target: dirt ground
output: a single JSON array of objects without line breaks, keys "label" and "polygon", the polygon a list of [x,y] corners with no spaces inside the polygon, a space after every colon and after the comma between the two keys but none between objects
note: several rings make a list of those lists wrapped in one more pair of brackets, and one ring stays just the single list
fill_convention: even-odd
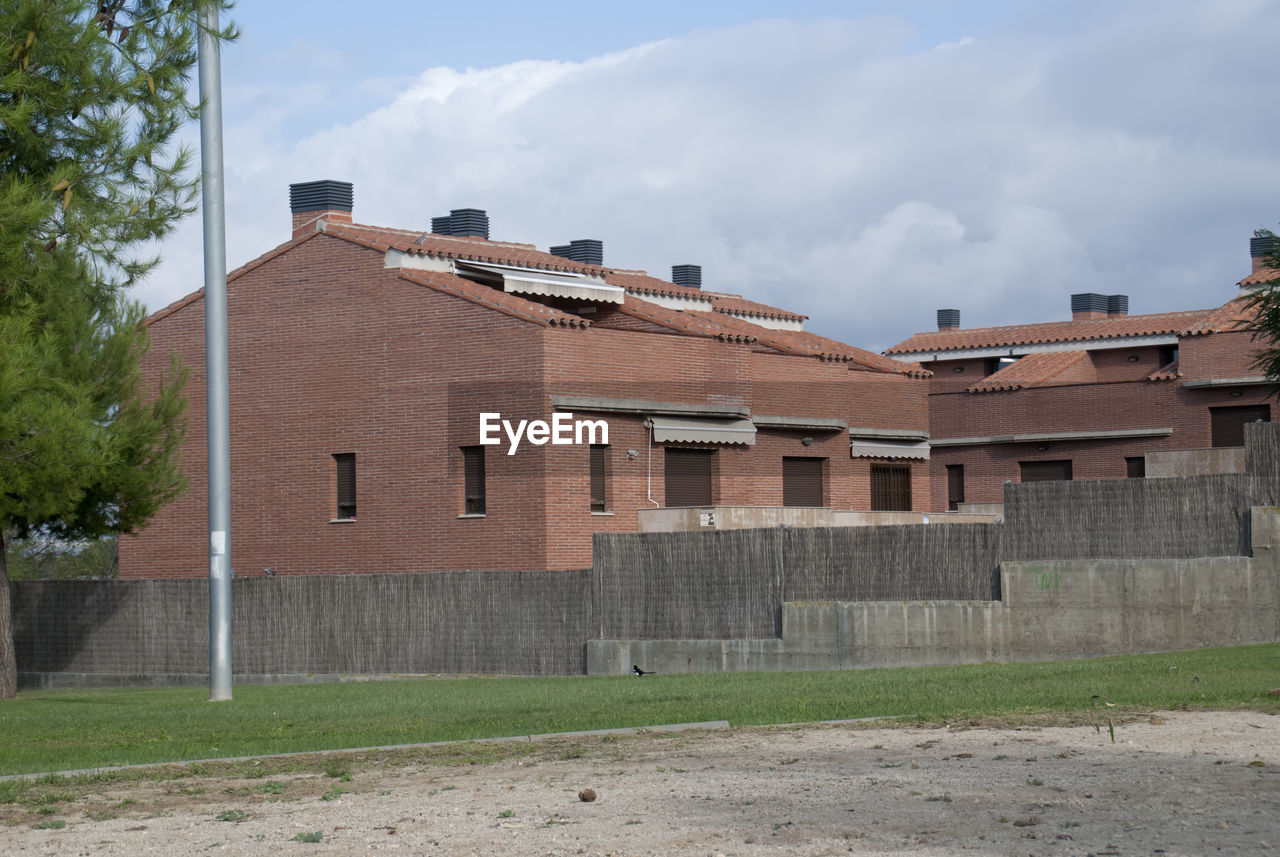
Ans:
[{"label": "dirt ground", "polygon": [[[991,728],[970,725],[881,728],[833,726],[538,740],[519,758],[454,766],[378,756],[336,757],[329,770],[242,776],[191,776],[101,784],[12,808],[0,833],[0,852],[10,855],[533,855],[855,855],[1151,855],[1264,854],[1280,845],[1280,716],[1248,712],[1168,712],[1116,724],[1114,745],[1106,726]],[[589,803],[579,796],[587,788],[596,794]]]}]

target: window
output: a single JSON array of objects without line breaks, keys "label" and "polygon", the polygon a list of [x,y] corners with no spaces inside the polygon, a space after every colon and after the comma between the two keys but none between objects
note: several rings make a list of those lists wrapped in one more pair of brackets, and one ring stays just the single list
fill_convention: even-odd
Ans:
[{"label": "window", "polygon": [[911,469],[909,465],[895,465],[874,464],[870,465],[871,492],[871,511],[910,511],[912,507],[911,500]]},{"label": "window", "polygon": [[1072,481],[1072,460],[1054,460],[1052,461],[1037,461],[1019,462],[1021,482],[1050,481]]},{"label": "window", "polygon": [[334,516],[335,520],[354,520],[356,516],[356,480],[355,457],[354,453],[333,454],[336,476],[336,511]]},{"label": "window", "polygon": [[782,460],[783,506],[810,507],[824,507],[823,474],[824,458],[793,457],[784,457]]},{"label": "window", "polygon": [[607,445],[591,445],[589,462],[590,474],[590,511],[601,513],[608,511],[607,494]]},{"label": "window", "polygon": [[1266,405],[1251,406],[1214,407],[1210,408],[1211,426],[1211,446],[1216,447],[1235,447],[1244,445],[1244,426],[1248,423],[1257,421],[1270,422],[1270,407]]},{"label": "window", "polygon": [[947,483],[947,505],[948,511],[957,511],[960,504],[965,503],[964,492],[964,465],[954,464],[946,465]]},{"label": "window", "polygon": [[1158,363],[1160,367],[1166,366],[1178,360],[1178,345],[1173,345],[1159,346]]},{"label": "window", "polygon": [[464,515],[486,515],[485,467],[483,446],[461,447],[463,458]]},{"label": "window", "polygon": [[1145,456],[1139,456],[1135,457],[1125,457],[1126,471],[1126,478],[1145,478]]},{"label": "window", "polygon": [[987,358],[984,363],[984,376],[989,376],[1013,364],[1018,358],[1010,356],[1004,357]]},{"label": "window", "polygon": [[664,452],[665,503],[666,507],[712,506],[712,457],[715,451],[672,448],[666,448]]}]

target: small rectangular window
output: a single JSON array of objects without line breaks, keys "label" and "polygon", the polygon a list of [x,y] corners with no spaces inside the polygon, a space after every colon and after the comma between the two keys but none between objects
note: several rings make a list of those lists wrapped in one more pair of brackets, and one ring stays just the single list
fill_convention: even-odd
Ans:
[{"label": "small rectangular window", "polygon": [[911,469],[909,465],[882,465],[872,464],[870,468],[871,490],[871,511],[910,511],[912,507],[911,492]]},{"label": "small rectangular window", "polygon": [[356,516],[356,478],[355,457],[354,453],[333,454],[336,474],[336,508],[335,519],[342,520],[354,520]]},{"label": "small rectangular window", "polygon": [[1172,345],[1160,346],[1158,352],[1158,363],[1161,368],[1178,361],[1178,345]]},{"label": "small rectangular window", "polygon": [[1126,469],[1126,478],[1145,478],[1145,456],[1138,456],[1134,457],[1125,457]]},{"label": "small rectangular window", "polygon": [[948,509],[950,511],[957,511],[960,504],[965,503],[964,492],[964,469],[962,464],[946,465]]},{"label": "small rectangular window", "polygon": [[463,458],[464,514],[471,515],[486,515],[486,496],[484,446],[469,446],[461,448]]},{"label": "small rectangular window", "polygon": [[1244,443],[1244,426],[1249,423],[1259,421],[1266,422],[1270,421],[1270,405],[1246,406],[1210,407],[1211,423],[1211,447],[1242,447]]},{"label": "small rectangular window", "polygon": [[712,482],[712,466],[714,451],[678,448],[666,448],[664,454],[665,506],[671,507],[711,506],[713,497]]},{"label": "small rectangular window", "polygon": [[1049,481],[1072,481],[1072,460],[1053,460],[1051,461],[1041,461],[1019,462],[1020,482]]},{"label": "small rectangular window", "polygon": [[791,507],[824,507],[823,466],[825,459],[804,457],[783,457],[782,463],[783,491],[783,505]]},{"label": "small rectangular window", "polygon": [[590,474],[590,508],[592,512],[604,512],[608,511],[607,492],[607,445],[591,445],[589,462]]}]

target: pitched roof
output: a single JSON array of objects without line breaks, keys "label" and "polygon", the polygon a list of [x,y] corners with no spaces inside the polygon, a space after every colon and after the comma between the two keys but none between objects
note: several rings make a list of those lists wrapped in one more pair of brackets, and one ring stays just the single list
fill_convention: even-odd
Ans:
[{"label": "pitched roof", "polygon": [[918,364],[891,359],[878,354],[806,331],[779,330],[762,327],[744,319],[700,311],[682,311],[688,315],[696,315],[752,333],[759,344],[786,354],[814,357],[824,360],[852,364],[864,369],[919,378],[931,377],[932,373],[924,369]]},{"label": "pitched roof", "polygon": [[470,281],[456,275],[440,272],[409,269],[400,269],[400,278],[498,311],[513,317],[551,327],[584,328],[591,325],[590,321],[569,313],[496,289]]},{"label": "pitched roof", "polygon": [[1029,355],[1016,360],[998,371],[967,388],[972,393],[1015,390],[1041,386],[1062,373],[1088,359],[1088,353],[1083,350],[1039,353]]},{"label": "pitched roof", "polygon": [[1220,307],[1203,310],[1016,325],[918,333],[886,350],[886,355],[923,352],[947,352],[970,349],[1056,343],[1086,342],[1142,336],[1164,335],[1193,336],[1234,329],[1240,319],[1246,317],[1241,299],[1235,299]]},{"label": "pitched roof", "polygon": [[1262,267],[1240,281],[1238,285],[1244,286],[1268,284],[1280,279],[1280,270]]},{"label": "pitched roof", "polygon": [[601,276],[606,270],[598,266],[584,264],[537,250],[532,245],[489,240],[481,237],[450,236],[358,224],[323,223],[323,233],[381,251],[394,250],[413,255],[425,255],[495,264],[504,264],[551,271],[586,274]]},{"label": "pitched roof", "polygon": [[785,310],[730,294],[712,292],[708,294],[712,297],[715,310],[725,314],[740,313],[768,318],[799,322],[807,320],[808,316],[790,312]]},{"label": "pitched roof", "polygon": [[754,342],[758,337],[754,331],[741,329],[724,323],[719,319],[708,314],[667,308],[631,295],[626,295],[623,305],[610,307],[615,311],[690,335],[716,338],[721,340],[742,343]]},{"label": "pitched roof", "polygon": [[1146,380],[1151,381],[1156,381],[1175,380],[1182,377],[1179,366],[1179,361],[1175,360],[1153,373],[1147,376]]}]

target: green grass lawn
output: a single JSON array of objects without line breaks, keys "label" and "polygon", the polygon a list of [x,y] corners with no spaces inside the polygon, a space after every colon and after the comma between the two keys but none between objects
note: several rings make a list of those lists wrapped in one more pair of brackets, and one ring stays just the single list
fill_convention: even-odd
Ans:
[{"label": "green grass lawn", "polygon": [[1040,713],[1085,714],[1105,700],[1116,707],[1098,710],[1098,718],[1126,711],[1189,708],[1250,708],[1280,714],[1280,700],[1267,694],[1280,685],[1280,643],[1255,646],[1077,661],[851,671],[600,677],[430,680],[236,687],[233,702],[209,703],[207,689],[29,692],[0,704],[0,775],[157,762],[718,720],[739,726],[887,716],[932,720]]}]

